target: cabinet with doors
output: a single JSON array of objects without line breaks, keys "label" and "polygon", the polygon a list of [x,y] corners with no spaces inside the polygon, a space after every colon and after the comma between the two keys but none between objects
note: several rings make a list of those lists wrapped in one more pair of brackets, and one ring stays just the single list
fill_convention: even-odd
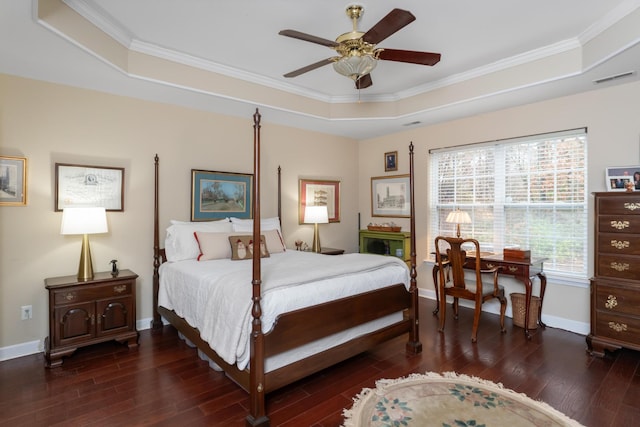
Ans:
[{"label": "cabinet with doors", "polygon": [[49,335],[45,341],[45,359],[48,367],[61,366],[63,357],[71,355],[80,347],[111,340],[126,342],[129,348],[138,347],[138,333],[135,325],[136,319],[136,274],[129,270],[122,270],[115,276],[108,272],[96,273],[93,279],[79,282],[76,276],[53,277],[45,279],[45,286],[49,294]]},{"label": "cabinet with doors", "polygon": [[603,356],[606,349],[612,351],[624,347],[640,351],[640,192],[604,192],[595,194],[595,237],[594,276],[591,280],[591,330],[587,337],[588,351],[596,356]]}]

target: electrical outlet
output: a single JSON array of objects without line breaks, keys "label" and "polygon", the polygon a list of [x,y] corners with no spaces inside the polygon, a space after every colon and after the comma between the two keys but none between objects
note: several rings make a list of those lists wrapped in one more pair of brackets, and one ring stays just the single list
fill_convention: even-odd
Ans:
[{"label": "electrical outlet", "polygon": [[21,319],[23,320],[27,320],[32,318],[32,307],[31,305],[21,306]]}]

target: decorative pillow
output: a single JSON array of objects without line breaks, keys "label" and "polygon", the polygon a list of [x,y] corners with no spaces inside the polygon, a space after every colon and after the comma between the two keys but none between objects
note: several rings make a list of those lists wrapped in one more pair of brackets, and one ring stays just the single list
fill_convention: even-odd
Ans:
[{"label": "decorative pillow", "polygon": [[200,222],[185,222],[173,224],[166,229],[165,248],[168,261],[178,261],[192,259],[196,259],[200,253],[200,249],[197,241],[194,235],[196,231],[221,232],[232,232],[232,225],[229,221],[223,220],[218,221]]},{"label": "decorative pillow", "polygon": [[[232,251],[231,260],[237,260],[252,259],[253,255],[253,250],[256,249],[253,240],[253,236],[241,235],[233,235],[228,237],[228,240],[231,246],[231,253]],[[262,258],[271,256],[270,255],[265,242],[265,237],[261,234],[260,243],[260,257]]]},{"label": "decorative pillow", "polygon": [[[263,218],[260,223],[261,227],[261,233],[265,235],[267,245],[271,253],[278,253],[286,251],[286,247],[284,241],[280,225],[280,221],[278,217],[273,217],[271,218]],[[239,232],[253,232],[253,219],[242,219],[231,217],[230,220],[233,226],[233,230]],[[277,231],[277,235],[267,232],[272,230]]]},{"label": "decorative pillow", "polygon": [[210,232],[196,231],[194,234],[200,249],[200,253],[197,258],[198,261],[221,259],[230,259],[232,254],[229,242],[229,236],[233,233],[224,233]]}]

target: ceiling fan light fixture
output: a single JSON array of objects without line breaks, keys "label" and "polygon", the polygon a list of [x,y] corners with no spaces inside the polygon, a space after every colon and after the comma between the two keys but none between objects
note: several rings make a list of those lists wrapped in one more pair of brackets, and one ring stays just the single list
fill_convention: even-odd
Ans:
[{"label": "ceiling fan light fixture", "polygon": [[354,81],[365,75],[370,73],[375,68],[377,64],[376,58],[370,55],[362,55],[360,56],[343,56],[333,63],[334,70],[340,74],[350,78]]}]

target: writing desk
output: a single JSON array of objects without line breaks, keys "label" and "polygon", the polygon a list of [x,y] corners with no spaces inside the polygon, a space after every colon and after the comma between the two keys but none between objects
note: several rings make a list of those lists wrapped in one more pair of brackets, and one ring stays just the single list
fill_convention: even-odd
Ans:
[{"label": "writing desk", "polygon": [[[541,283],[540,290],[540,304],[537,315],[537,322],[543,328],[547,328],[541,319],[541,314],[547,280],[543,270],[543,263],[548,258],[532,258],[528,259],[510,258],[506,258],[501,254],[488,253],[480,252],[481,269],[489,269],[497,266],[501,267],[498,274],[511,276],[521,281],[525,287],[525,309],[524,332],[527,339],[531,339],[531,334],[528,325],[529,313],[532,294],[532,279],[538,277]],[[437,262],[432,270],[435,291],[436,293],[436,308],[433,312],[434,316],[439,312],[439,295],[438,274],[439,270]],[[467,263],[471,269],[475,267],[475,252],[467,252]]]}]

